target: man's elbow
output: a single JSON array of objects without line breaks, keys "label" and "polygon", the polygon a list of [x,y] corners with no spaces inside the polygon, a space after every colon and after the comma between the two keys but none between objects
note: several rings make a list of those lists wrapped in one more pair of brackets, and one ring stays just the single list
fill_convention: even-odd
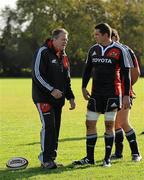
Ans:
[{"label": "man's elbow", "polygon": [[134,85],[137,81],[140,76],[140,71],[138,69],[135,69],[131,70],[131,84]]}]

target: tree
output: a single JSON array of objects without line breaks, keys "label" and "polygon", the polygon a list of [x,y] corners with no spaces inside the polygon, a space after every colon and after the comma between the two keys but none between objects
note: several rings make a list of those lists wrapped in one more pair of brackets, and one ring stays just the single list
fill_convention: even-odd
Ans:
[{"label": "tree", "polygon": [[95,25],[101,22],[106,22],[119,31],[121,39],[121,42],[123,42],[139,52],[140,51],[141,56],[144,56],[144,40],[143,42],[144,34],[144,1],[140,0],[118,0],[120,1],[110,0],[105,1],[103,0],[33,0],[17,0],[17,9],[15,10],[7,9],[3,10],[2,16],[5,18],[6,24],[5,28],[3,30],[0,40],[2,44],[0,48],[0,72],[17,72],[22,73],[24,69],[31,68],[32,57],[35,50],[50,36],[53,29],[58,27],[62,27],[67,29],[69,33],[69,42],[67,50],[68,55],[69,55],[72,67],[72,73],[78,69],[80,75],[82,70],[82,66],[84,61],[85,61],[87,52],[90,46],[95,43],[93,32]]}]

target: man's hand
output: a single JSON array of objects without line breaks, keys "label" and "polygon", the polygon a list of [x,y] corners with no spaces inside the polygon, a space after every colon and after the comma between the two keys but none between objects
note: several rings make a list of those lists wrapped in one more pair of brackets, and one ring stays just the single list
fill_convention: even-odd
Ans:
[{"label": "man's hand", "polygon": [[69,110],[71,110],[75,109],[76,105],[74,99],[71,99],[69,100],[70,106]]},{"label": "man's hand", "polygon": [[54,89],[51,93],[52,96],[56,99],[60,99],[62,96],[62,92],[60,90],[56,89]]},{"label": "man's hand", "polygon": [[82,90],[83,96],[85,100],[89,100],[90,96],[90,95],[86,88],[82,88]]},{"label": "man's hand", "polygon": [[130,108],[131,104],[130,103],[130,97],[128,96],[124,96],[123,99],[122,104],[122,108],[125,109]]}]

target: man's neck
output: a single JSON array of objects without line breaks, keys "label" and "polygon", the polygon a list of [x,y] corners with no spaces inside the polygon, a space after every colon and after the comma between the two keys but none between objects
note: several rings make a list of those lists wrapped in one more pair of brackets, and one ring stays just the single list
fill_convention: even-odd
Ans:
[{"label": "man's neck", "polygon": [[112,42],[112,40],[110,39],[101,43],[102,46],[107,46],[111,44]]}]

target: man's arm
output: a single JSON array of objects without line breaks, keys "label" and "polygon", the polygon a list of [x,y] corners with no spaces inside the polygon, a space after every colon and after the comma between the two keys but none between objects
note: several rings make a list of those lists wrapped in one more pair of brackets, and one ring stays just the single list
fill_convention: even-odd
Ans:
[{"label": "man's arm", "polygon": [[131,80],[130,75],[130,69],[128,68],[124,68],[123,71],[124,85],[124,94],[122,104],[122,108],[126,109],[129,108],[130,108],[130,95],[129,97],[130,93]]},{"label": "man's arm", "polygon": [[122,108],[126,109],[129,108],[130,108],[130,93],[131,81],[130,66],[131,68],[130,63],[128,57],[127,51],[124,49],[122,49],[121,64],[121,70],[124,83],[124,94],[122,102]]},{"label": "man's arm", "polygon": [[134,52],[131,48],[126,45],[125,46],[128,52],[128,55],[131,66],[131,84],[133,85],[137,82],[138,78],[140,75],[140,70],[137,58]]},{"label": "man's arm", "polygon": [[88,55],[85,66],[83,73],[82,80],[82,90],[83,96],[85,100],[88,100],[90,95],[87,89],[86,88],[91,76],[92,67],[92,63],[90,55],[90,53],[88,53]]},{"label": "man's arm", "polygon": [[134,85],[137,81],[140,75],[140,70],[137,58],[133,51],[130,49],[129,52],[130,50],[130,54],[132,58],[134,66],[134,68],[131,68],[131,84]]},{"label": "man's arm", "polygon": [[140,71],[138,67],[134,67],[136,68],[131,68],[131,84],[134,85],[137,81],[140,75]]},{"label": "man's arm", "polygon": [[71,88],[71,83],[70,72],[70,68],[67,69],[68,77],[67,75],[66,89],[66,94],[65,95],[67,100],[69,100],[70,106],[69,110],[71,110],[75,109],[76,106],[75,101],[75,97]]},{"label": "man's arm", "polygon": [[69,76],[67,78],[66,87],[66,91],[65,95],[67,100],[74,99],[75,99],[73,92],[71,88],[71,80]]},{"label": "man's arm", "polygon": [[44,75],[46,70],[45,67],[46,69],[46,56],[47,50],[46,50],[47,48],[45,47],[41,47],[36,54],[34,58],[34,61],[32,73],[33,79],[35,82],[36,83],[37,83],[39,87],[45,91],[50,93],[54,88],[52,87],[46,79]]}]

